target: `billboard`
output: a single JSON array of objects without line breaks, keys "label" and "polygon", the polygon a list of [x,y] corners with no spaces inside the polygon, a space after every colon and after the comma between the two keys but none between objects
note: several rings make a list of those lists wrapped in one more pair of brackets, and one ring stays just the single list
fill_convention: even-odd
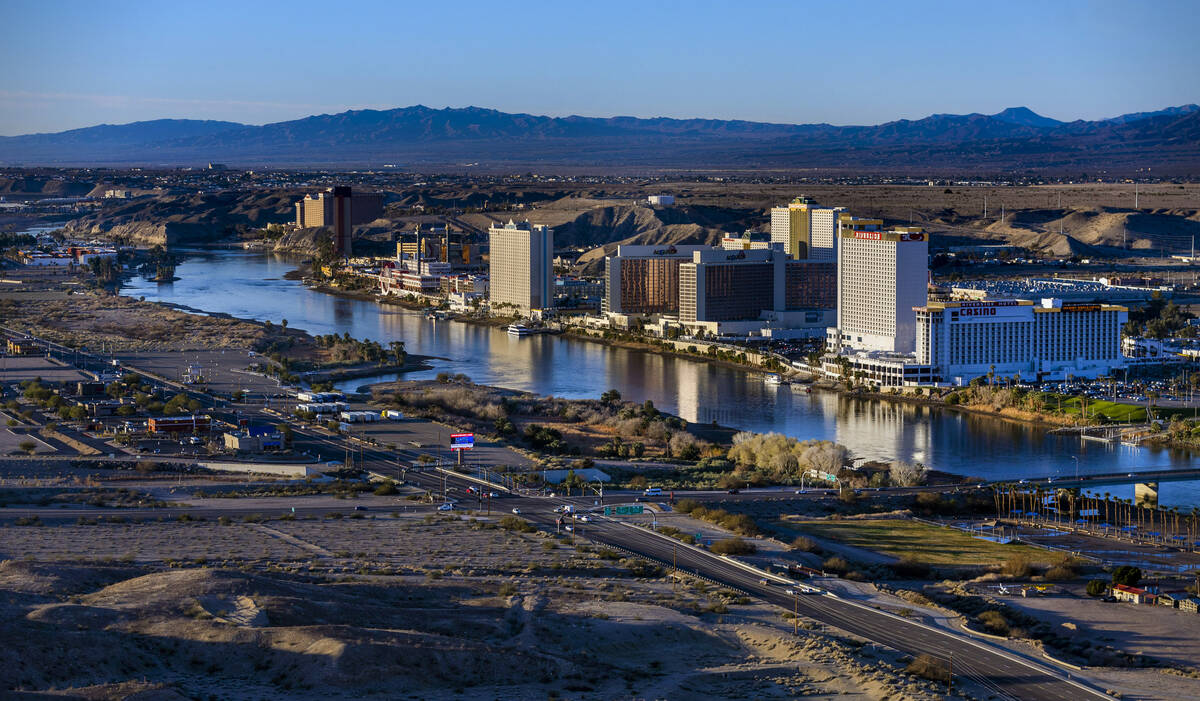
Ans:
[{"label": "billboard", "polygon": [[474,435],[471,433],[451,434],[450,450],[471,450],[474,445]]}]

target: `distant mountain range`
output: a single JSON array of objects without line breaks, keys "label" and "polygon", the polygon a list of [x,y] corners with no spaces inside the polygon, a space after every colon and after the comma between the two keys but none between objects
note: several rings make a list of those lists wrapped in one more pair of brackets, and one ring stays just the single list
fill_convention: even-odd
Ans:
[{"label": "distant mountain range", "polygon": [[356,110],[258,126],[230,122],[171,119],[89,127],[56,133],[0,137],[0,165],[66,165],[157,166],[194,165],[214,161],[236,166],[344,167],[394,165],[405,168],[467,165],[482,168],[569,166],[607,168],[815,169],[852,172],[983,172],[1114,173],[1148,167],[1167,174],[1200,174],[1200,106],[1193,104],[1093,121],[1060,122],[1019,106],[993,114],[935,114],[920,120],[898,120],[874,126],[801,125],[706,119],[553,117],[507,113],[475,107],[436,109],[418,106],[386,110]]}]

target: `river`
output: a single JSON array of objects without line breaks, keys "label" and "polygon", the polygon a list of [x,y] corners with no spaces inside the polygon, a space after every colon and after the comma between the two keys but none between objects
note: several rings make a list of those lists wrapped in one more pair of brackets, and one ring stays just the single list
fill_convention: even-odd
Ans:
[{"label": "river", "polygon": [[[282,276],[296,267],[294,259],[267,253],[235,251],[188,251],[175,283],[157,284],[136,277],[121,293],[246,318],[279,322],[316,334],[337,333],[381,341],[404,340],[408,352],[439,357],[434,370],[409,374],[410,379],[430,378],[438,372],[463,373],[476,382],[568,398],[595,398],[611,387],[633,401],[652,400],[656,406],[692,422],[712,422],[758,432],[774,431],[804,439],[831,439],[847,446],[857,460],[917,460],[935,469],[993,480],[1095,473],[1132,472],[1193,466],[1193,456],[1181,451],[1086,443],[1075,437],[1051,435],[1041,428],[931,407],[852,398],[815,390],[810,395],[787,386],[766,386],[763,374],[557,336],[511,337],[502,329],[448,321],[431,321],[414,311],[314,292]],[[1159,500],[1167,506],[1200,506],[1200,482],[1163,482]],[[1105,490],[1130,497],[1133,487],[1112,487]],[[345,384],[354,388],[371,380],[356,380]]]}]

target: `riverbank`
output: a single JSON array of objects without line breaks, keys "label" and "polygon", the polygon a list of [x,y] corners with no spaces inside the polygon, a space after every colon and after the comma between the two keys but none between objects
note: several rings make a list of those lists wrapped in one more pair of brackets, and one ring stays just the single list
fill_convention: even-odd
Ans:
[{"label": "riverbank", "polygon": [[320,383],[334,383],[361,378],[369,378],[389,374],[431,370],[435,367],[430,361],[439,359],[432,356],[417,356],[409,355],[404,364],[375,364],[363,363],[348,367],[323,368],[305,373],[302,377],[311,384]]},{"label": "riverbank", "polygon": [[[847,389],[838,382],[826,379],[813,381],[813,386],[825,391],[855,398],[876,400],[902,404],[935,408],[949,412],[996,418],[1011,422],[1041,427],[1073,426],[1075,422],[1068,417],[1056,416],[1025,411],[1010,407],[999,408],[986,404],[951,404],[942,397],[901,392],[894,393],[864,390],[859,388]],[[934,388],[920,388],[921,392],[938,391],[954,391]]]}]

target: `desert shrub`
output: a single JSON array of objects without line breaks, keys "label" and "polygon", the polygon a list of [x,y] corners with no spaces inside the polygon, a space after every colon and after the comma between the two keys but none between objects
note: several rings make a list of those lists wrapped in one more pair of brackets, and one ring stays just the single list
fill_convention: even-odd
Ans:
[{"label": "desert shrub", "polygon": [[510,531],[526,533],[534,532],[538,529],[526,520],[513,515],[506,515],[500,519],[499,526],[504,529]]},{"label": "desert shrub", "polygon": [[929,515],[942,513],[948,509],[947,502],[943,499],[942,495],[936,492],[921,492],[916,495],[914,499],[914,509],[924,514]]},{"label": "desert shrub", "polygon": [[1013,555],[1001,566],[1001,573],[1007,576],[1017,578],[1022,578],[1029,577],[1032,572],[1032,567],[1027,557],[1023,555]]},{"label": "desert shrub", "polygon": [[663,576],[663,568],[640,558],[628,558],[621,561],[625,566],[632,576],[642,578],[650,578]]},{"label": "desert shrub", "polygon": [[710,509],[701,506],[697,506],[690,509],[689,513],[692,517],[712,523],[743,536],[752,536],[758,533],[757,525],[751,517],[746,514],[733,514],[722,509]]},{"label": "desert shrub", "polygon": [[1044,576],[1048,581],[1068,581],[1077,578],[1077,572],[1071,567],[1064,565],[1055,565],[1047,570]]},{"label": "desert shrub", "polygon": [[384,482],[377,487],[373,492],[376,495],[383,496],[394,495],[398,493],[398,490],[394,482],[389,480]]},{"label": "desert shrub", "polygon": [[32,454],[35,450],[38,445],[32,440],[24,440],[19,443],[18,446],[20,450],[28,454]]},{"label": "desert shrub", "polygon": [[806,536],[798,536],[790,543],[790,549],[819,554],[823,550],[814,540]]},{"label": "desert shrub", "polygon": [[721,555],[745,555],[757,552],[757,548],[754,544],[739,538],[731,538],[714,542],[710,549],[711,552]]},{"label": "desert shrub", "polygon": [[921,654],[908,664],[905,671],[916,676],[932,681],[944,683],[948,682],[950,678],[950,672],[947,663],[928,654]]},{"label": "desert shrub", "polygon": [[923,579],[928,578],[931,572],[930,567],[927,563],[906,557],[890,566],[896,576],[904,578]]},{"label": "desert shrub", "polygon": [[669,447],[671,454],[683,460],[687,460],[692,461],[700,459],[702,450],[707,444],[689,433],[681,431],[674,434],[669,441]]},{"label": "desert shrub", "polygon": [[825,560],[822,565],[822,569],[828,572],[832,572],[836,574],[843,574],[850,569],[849,563],[843,558],[839,556],[835,556]]},{"label": "desert shrub", "polygon": [[498,589],[498,594],[505,597],[512,596],[517,593],[517,589],[514,583],[508,582],[503,582]]},{"label": "desert shrub", "polygon": [[1001,612],[994,610],[987,610],[978,615],[978,619],[987,629],[996,634],[1001,635],[1008,635],[1010,631],[1010,627],[1007,620]]},{"label": "desert shrub", "polygon": [[1086,586],[1086,592],[1089,596],[1096,597],[1100,597],[1105,595],[1108,589],[1108,582],[1102,579],[1090,579]]},{"label": "desert shrub", "polygon": [[679,500],[674,507],[674,510],[679,513],[690,514],[696,509],[702,506],[698,501],[689,498],[685,498]]}]

